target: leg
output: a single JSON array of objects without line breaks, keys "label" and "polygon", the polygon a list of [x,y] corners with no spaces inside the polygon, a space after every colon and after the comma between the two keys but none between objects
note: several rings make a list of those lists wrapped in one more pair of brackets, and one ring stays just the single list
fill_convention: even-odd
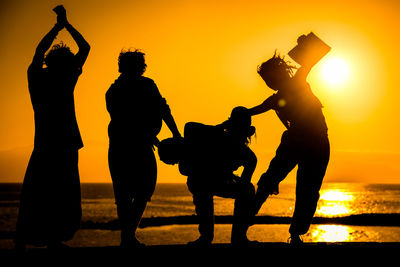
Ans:
[{"label": "leg", "polygon": [[123,186],[115,180],[113,180],[114,191],[117,209],[117,213],[121,229],[121,246],[129,246],[129,244],[133,243],[134,238],[133,223],[133,218],[132,213],[133,207],[132,198],[130,194],[123,189],[122,190]]},{"label": "leg", "polygon": [[136,231],[140,223],[142,217],[146,208],[147,204],[151,199],[154,192],[157,178],[157,165],[155,157],[152,149],[145,148],[140,154],[138,158],[135,161],[138,167],[134,168],[139,179],[136,178],[133,186],[134,188],[133,193],[134,199],[131,207],[131,225],[134,238],[136,244],[141,244],[136,238]]},{"label": "leg", "polygon": [[147,205],[148,199],[146,198],[135,198],[133,201],[131,194],[123,189],[121,191],[121,186],[114,182],[114,189],[116,201],[117,208],[117,212],[120,224],[121,230],[121,247],[140,247],[144,245],[139,242],[136,238],[135,234],[141,220],[143,214]]},{"label": "leg", "polygon": [[195,177],[189,176],[187,182],[188,187],[189,191],[193,194],[193,202],[195,206],[196,215],[199,221],[199,228],[200,237],[198,240],[188,243],[195,245],[208,245],[212,242],[214,234],[214,215],[213,194],[204,188],[204,187],[201,183],[199,184],[198,182],[201,177]]},{"label": "leg", "polygon": [[235,198],[234,215],[232,229],[231,240],[232,244],[248,244],[247,231],[250,225],[250,221],[253,214],[251,208],[254,204],[255,196],[255,190],[253,184],[244,184],[238,183],[236,186],[234,194],[235,194]]},{"label": "leg", "polygon": [[297,163],[297,152],[295,148],[287,141],[287,132],[285,132],[282,137],[281,143],[278,148],[275,156],[271,161],[268,170],[263,174],[258,182],[258,186],[255,198],[255,203],[253,213],[255,216],[259,211],[263,204],[267,199],[270,194],[278,194],[279,192],[278,187],[280,182],[285,179],[288,174],[293,170]]},{"label": "leg", "polygon": [[207,243],[211,243],[213,239],[214,235],[214,214],[213,195],[205,192],[197,193],[193,194],[193,201],[195,205],[196,214],[199,220],[199,227],[200,239]]},{"label": "leg", "polygon": [[132,195],[128,189],[130,186],[123,182],[124,174],[123,168],[124,168],[123,158],[120,159],[121,151],[115,147],[110,146],[108,158],[111,177],[112,179],[115,199],[115,203],[117,207],[117,213],[121,229],[121,247],[131,243],[134,239],[131,223],[132,219],[131,217],[132,213],[132,202],[133,200]]},{"label": "leg", "polygon": [[247,232],[250,222],[252,215],[252,208],[254,205],[255,190],[253,185],[250,183],[243,183],[239,181],[233,179],[228,182],[216,187],[215,195],[222,197],[235,199],[234,212],[232,228],[231,241],[233,245],[248,245],[249,241],[247,238]]},{"label": "leg", "polygon": [[150,147],[110,146],[109,155],[109,166],[114,188],[114,193],[116,201],[118,217],[121,225],[121,246],[132,247],[143,246],[135,237],[136,231],[148,202],[153,194],[156,182],[157,168],[155,157]]},{"label": "leg", "polygon": [[134,200],[131,207],[132,216],[132,223],[131,221],[132,227],[132,229],[134,236],[139,225],[144,212],[147,205],[148,200],[145,198],[140,198],[138,197],[134,199]]},{"label": "leg", "polygon": [[298,236],[307,233],[316,210],[319,197],[319,193],[326,170],[329,159],[329,143],[326,139],[326,142],[322,142],[317,148],[309,149],[313,152],[315,151],[318,153],[311,153],[311,155],[307,155],[302,159],[300,160],[297,174],[296,197],[295,209],[293,214],[292,221],[289,231],[292,236]]}]

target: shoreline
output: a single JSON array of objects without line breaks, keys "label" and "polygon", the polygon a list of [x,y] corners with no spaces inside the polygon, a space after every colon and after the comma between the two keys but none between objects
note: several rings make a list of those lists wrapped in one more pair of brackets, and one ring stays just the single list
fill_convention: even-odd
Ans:
[{"label": "shoreline", "polygon": [[[400,248],[400,227],[354,227],[327,225],[315,225],[311,227],[309,233],[303,237],[304,245],[300,247],[292,247],[287,242],[289,235],[288,231],[289,225],[257,225],[250,227],[248,234],[249,240],[256,240],[260,243],[251,247],[234,247],[230,244],[231,226],[226,224],[216,224],[213,243],[206,249],[187,246],[187,243],[199,238],[198,225],[172,225],[149,227],[138,229],[137,238],[147,246],[142,249],[124,251],[120,249],[120,230],[80,230],[75,234],[74,238],[66,243],[70,248],[60,251],[51,251],[44,247],[27,246],[27,253],[17,255],[12,240],[1,240],[0,245],[0,255],[7,259],[47,259],[54,255],[59,259],[88,259],[91,263],[92,259],[109,259],[113,261],[120,258],[127,257],[129,262],[139,258],[153,262],[154,257],[161,257],[162,262],[167,261],[174,263],[182,260],[182,257],[187,257],[190,261],[184,261],[185,265],[194,260],[202,260],[209,265],[210,255],[223,262],[236,258],[241,260],[250,258],[265,263],[275,259],[280,263],[293,259],[289,255],[304,254],[308,256],[309,261],[317,255],[324,254],[330,258],[334,255],[348,254],[353,259],[369,258],[384,254],[388,256],[397,258],[397,252]],[[322,239],[314,238],[315,233],[322,234]],[[351,230],[343,237],[341,230]],[[348,263],[348,258],[341,259]],[[324,237],[328,232],[328,240]],[[308,257],[300,257],[304,260]],[[235,259],[231,263],[236,264]],[[159,266],[159,260],[155,263]]]},{"label": "shoreline", "polygon": [[[339,225],[362,226],[389,226],[400,227],[400,213],[395,213],[391,214],[365,214],[331,217],[314,217],[312,223],[313,224],[330,224]],[[178,225],[199,224],[196,215],[184,215],[182,216],[160,217],[143,217],[140,223],[139,228],[170,225]],[[118,219],[106,222],[83,221],[81,225],[81,229],[91,229],[114,230],[119,230],[119,224]],[[287,216],[283,217],[263,215],[255,217],[252,225],[271,224],[291,224],[291,217]],[[233,220],[233,215],[215,215],[215,224],[232,224]]]},{"label": "shoreline", "polygon": [[[311,225],[332,225],[355,226],[370,226],[393,227],[400,227],[400,213],[393,214],[364,214],[333,217],[314,217]],[[159,217],[143,217],[140,223],[139,229],[145,229],[151,227],[165,226],[182,225],[198,225],[198,218],[194,215],[181,215],[183,216]],[[109,230],[113,231],[120,230],[118,218],[107,222],[95,222],[90,220],[81,222],[80,230]],[[291,221],[291,217],[283,217],[262,215],[264,216],[256,216],[251,226],[260,225],[290,225]],[[232,224],[233,220],[233,215],[215,215],[215,225],[221,225]],[[0,231],[0,240],[13,239],[16,231]]]}]

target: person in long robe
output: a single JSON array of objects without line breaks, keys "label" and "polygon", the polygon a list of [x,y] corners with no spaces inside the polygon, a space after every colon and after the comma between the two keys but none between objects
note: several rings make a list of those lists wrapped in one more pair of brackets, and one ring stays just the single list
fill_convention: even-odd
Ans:
[{"label": "person in long robe", "polygon": [[[57,14],[57,22],[41,41],[37,47],[31,64],[28,69],[28,86],[34,113],[35,128],[34,147],[25,175],[21,193],[19,213],[17,222],[15,243],[17,249],[23,249],[26,244],[53,247],[62,247],[64,242],[72,239],[75,232],[79,229],[82,214],[80,184],[78,165],[78,152],[83,145],[75,113],[74,90],[89,52],[90,46],[76,29],[68,22],[65,7],[57,6],[54,10]],[[57,35],[63,29],[67,30],[79,47],[77,54],[73,54],[69,48],[62,43],[54,45],[45,56]]]}]

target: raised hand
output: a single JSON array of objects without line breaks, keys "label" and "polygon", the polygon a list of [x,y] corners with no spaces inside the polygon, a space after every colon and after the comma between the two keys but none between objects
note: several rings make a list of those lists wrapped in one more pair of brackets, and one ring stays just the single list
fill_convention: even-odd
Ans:
[{"label": "raised hand", "polygon": [[61,26],[65,27],[68,22],[67,20],[66,13],[66,9],[62,6],[64,5],[57,5],[53,10],[57,15],[57,24],[59,24]]}]

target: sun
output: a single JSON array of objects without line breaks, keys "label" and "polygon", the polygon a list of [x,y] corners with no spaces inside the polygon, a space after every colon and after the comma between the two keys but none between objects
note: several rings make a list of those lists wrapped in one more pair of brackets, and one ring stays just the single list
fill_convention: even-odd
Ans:
[{"label": "sun", "polygon": [[321,73],[323,81],[327,83],[331,87],[339,89],[339,88],[347,83],[349,79],[350,73],[350,69],[349,65],[347,61],[341,58],[336,57],[334,58],[330,58],[323,62],[323,64],[321,67]]}]

